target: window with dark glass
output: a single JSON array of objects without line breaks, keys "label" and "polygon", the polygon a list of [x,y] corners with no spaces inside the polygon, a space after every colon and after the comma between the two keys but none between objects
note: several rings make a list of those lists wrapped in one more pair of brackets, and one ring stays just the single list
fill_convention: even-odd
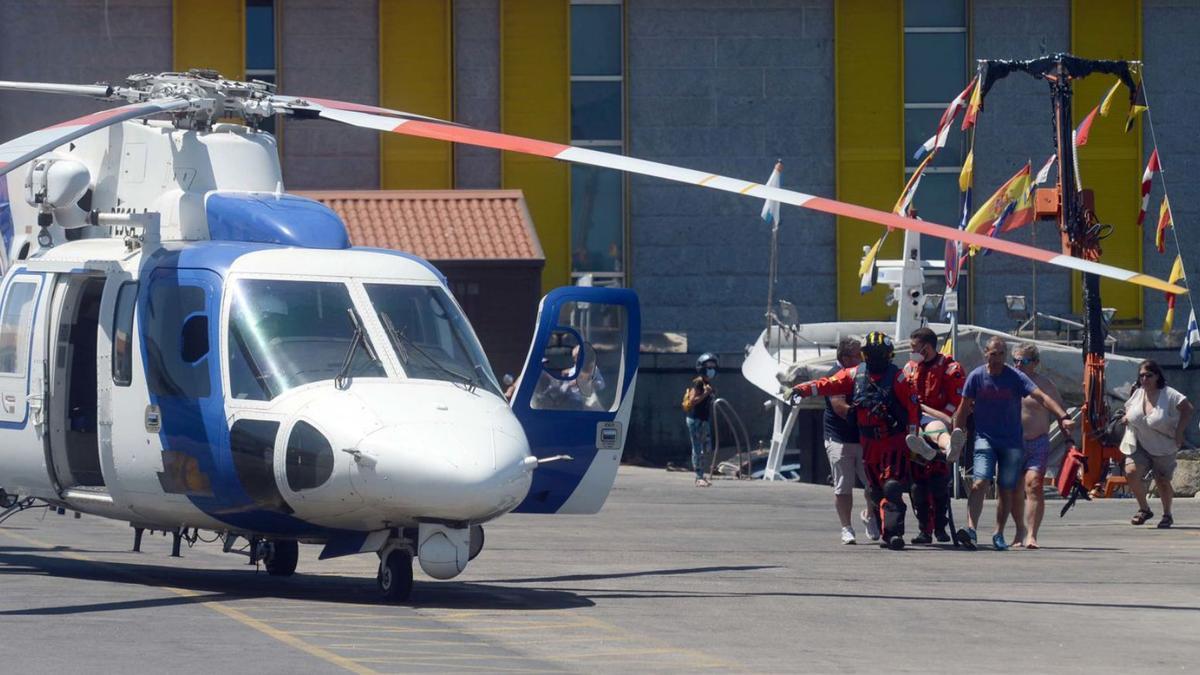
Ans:
[{"label": "window with dark glass", "polygon": [[274,450],[279,423],[274,421],[243,419],[234,423],[230,430],[230,445],[233,462],[237,477],[248,497],[259,507],[266,510],[285,513],[293,512],[279,491],[274,472]]},{"label": "window with dark glass", "polygon": [[[946,107],[964,88],[968,81],[968,21],[966,0],[904,0],[904,145],[907,181],[920,163],[914,156],[920,146],[937,131],[937,124]],[[962,133],[956,127],[951,130],[946,144],[924,171],[913,205],[921,219],[951,226],[957,225],[960,219],[960,195],[957,182],[966,151]],[[922,258],[939,260],[944,258],[944,240],[924,236],[921,242]]]},{"label": "window with dark glass", "polygon": [[[622,153],[624,148],[623,7],[620,0],[572,0],[571,8],[571,144],[605,152]],[[588,274],[596,285],[624,285],[623,261],[625,256],[624,197],[626,180],[623,174],[615,170],[573,165],[571,171],[571,266],[573,282]]]},{"label": "window with dark glass", "polygon": [[288,440],[286,455],[286,475],[289,488],[294,492],[316,488],[323,484],[331,477],[333,468],[333,453],[329,441],[314,427],[303,421],[299,421],[294,426]]},{"label": "window with dark glass", "polygon": [[206,305],[205,290],[197,286],[179,285],[171,277],[166,276],[151,283],[145,323],[147,327],[146,343],[147,375],[150,392],[155,395],[190,398],[208,397],[210,393],[210,380],[207,364],[207,335],[204,339],[204,352],[197,354],[200,345],[195,334],[197,322],[188,320],[204,314]]},{"label": "window with dark glass", "polygon": [[[245,42],[246,76],[247,80],[259,80],[273,84],[277,82],[275,14],[274,0],[247,0],[245,16]],[[276,126],[275,117],[263,121],[261,129],[275,134]]]},{"label": "window with dark glass", "polygon": [[119,386],[128,386],[132,380],[132,359],[133,353],[132,336],[138,286],[135,281],[121,284],[115,305],[113,327],[112,353],[111,358],[113,383]]}]

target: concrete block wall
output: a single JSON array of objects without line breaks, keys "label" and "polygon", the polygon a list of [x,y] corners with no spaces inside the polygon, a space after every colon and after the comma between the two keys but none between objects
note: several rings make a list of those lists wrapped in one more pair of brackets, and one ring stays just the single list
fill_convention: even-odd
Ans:
[{"label": "concrete block wall", "polygon": [[[978,208],[1007,179],[1031,159],[1035,173],[1055,150],[1051,102],[1048,84],[1017,72],[996,83],[989,93],[976,127],[974,208]],[[1070,3],[1066,0],[975,0],[972,4],[972,59],[1026,59],[1070,50]],[[1012,329],[1016,323],[1007,317],[1004,294],[1020,294],[1032,299],[1033,283],[1031,272],[1035,263],[999,253],[975,257],[971,279],[974,286],[972,323],[998,329]],[[1058,315],[1071,313],[1070,274],[1046,265],[1037,265],[1038,310]],[[1036,224],[1036,236],[1031,226],[1005,235],[1009,240],[1036,244],[1041,248],[1056,249],[1060,246],[1057,225],[1048,222]]]},{"label": "concrete block wall", "polygon": [[[322,97],[367,104],[378,104],[379,69],[378,9],[376,0],[343,0],[333,3],[316,0],[288,0],[279,12],[279,89],[293,95]],[[379,132],[320,121],[287,119],[283,122],[281,144],[284,179],[288,189],[377,189],[379,185]]]},{"label": "concrete block wall", "polygon": [[[172,65],[172,21],[171,0],[82,0],[57,7],[35,0],[7,0],[0,4],[0,79],[85,84],[101,81],[120,82],[129,74],[170,70]],[[102,109],[112,105],[84,98],[20,92],[0,92],[0,143],[22,134]]]},{"label": "concrete block wall", "polygon": [[[643,0],[627,4],[629,153],[634,156],[764,182],[778,159],[784,161],[783,185],[819,195],[833,195],[833,130],[832,3],[825,1],[767,3],[732,0]],[[631,282],[641,297],[644,329],[687,332],[691,352],[739,353],[761,330],[768,289],[769,229],[759,217],[762,202],[649,178],[630,178]],[[806,322],[834,319],[833,219],[787,206],[782,216],[779,296],[797,303]]]}]

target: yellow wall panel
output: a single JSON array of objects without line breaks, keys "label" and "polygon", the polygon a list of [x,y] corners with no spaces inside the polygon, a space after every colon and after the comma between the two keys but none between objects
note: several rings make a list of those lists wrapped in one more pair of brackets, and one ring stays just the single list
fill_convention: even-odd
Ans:
[{"label": "yellow wall panel", "polygon": [[173,69],[182,72],[192,68],[202,68],[215,69],[225,77],[239,80],[245,76],[245,0],[173,0]]},{"label": "yellow wall panel", "polygon": [[[379,89],[381,106],[446,119],[452,118],[453,77],[452,73],[451,0],[379,0]],[[386,189],[447,189],[453,185],[453,145],[446,142],[381,133],[381,188]]]},{"label": "yellow wall panel", "polygon": [[[890,211],[903,187],[904,174],[903,127],[903,19],[901,0],[837,0],[835,8],[836,193],[839,200]],[[836,234],[838,319],[843,320],[886,319],[895,314],[884,305],[885,291],[880,287],[866,295],[860,295],[858,272],[863,246],[872,244],[883,233],[881,226],[839,216]],[[903,233],[897,230],[885,245],[880,257],[898,257],[902,247]]]},{"label": "yellow wall panel", "polygon": [[[570,136],[569,6],[567,0],[501,0],[501,124],[504,132],[567,144]],[[503,187],[523,190],[546,257],[542,279],[544,289],[570,284],[570,176],[568,164],[553,160],[504,151],[500,160]]]},{"label": "yellow wall panel", "polygon": [[[1142,234],[1136,223],[1140,197],[1142,167],[1141,122],[1129,134],[1123,133],[1128,104],[1128,92],[1122,87],[1107,118],[1096,117],[1090,132],[1088,144],[1079,150],[1079,166],[1084,187],[1095,190],[1097,215],[1100,221],[1114,225],[1113,233],[1102,242],[1103,262],[1141,272],[1143,259]],[[1089,58],[1141,60],[1141,2],[1137,0],[1072,0],[1071,50],[1076,55]],[[1117,308],[1113,323],[1129,327],[1140,327],[1144,319],[1141,287],[1117,281],[1101,279],[1102,306]],[[1073,116],[1076,125],[1096,106],[1115,81],[1113,76],[1093,75],[1074,84]],[[1075,275],[1073,286],[1073,302],[1076,313],[1082,311],[1080,275]],[[1146,221],[1153,227],[1151,214]]]}]

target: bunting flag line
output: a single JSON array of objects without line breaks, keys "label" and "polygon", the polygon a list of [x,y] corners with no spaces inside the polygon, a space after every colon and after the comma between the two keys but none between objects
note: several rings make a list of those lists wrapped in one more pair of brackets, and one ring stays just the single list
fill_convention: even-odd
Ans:
[{"label": "bunting flag line", "polygon": [[966,110],[961,130],[966,131],[975,125],[978,114],[982,106],[982,88],[980,78],[976,77],[973,84],[973,92]]},{"label": "bunting flag line", "polygon": [[1191,360],[1191,351],[1192,345],[1200,341],[1200,325],[1198,325],[1194,308],[1192,308],[1189,313],[1188,325],[1180,351],[1180,358],[1183,368],[1190,368]]},{"label": "bunting flag line", "polygon": [[1125,126],[1125,132],[1128,133],[1132,130],[1134,123],[1139,115],[1148,109],[1142,85],[1139,81],[1136,87],[1129,111],[1127,115]]},{"label": "bunting flag line", "polygon": [[915,152],[912,159],[919,159],[927,153],[942,149],[946,144],[952,123],[957,116],[959,111],[963,109],[974,85],[975,80],[972,80],[962,92],[953,99],[944,111],[938,123],[937,131]]},{"label": "bunting flag line", "polygon": [[1073,133],[1074,147],[1081,147],[1087,144],[1091,126],[1097,114],[1100,110],[1101,106],[1097,106],[1088,114]]},{"label": "bunting flag line", "polygon": [[1173,220],[1167,196],[1165,194],[1160,206],[1160,212],[1156,230],[1155,241],[1156,248],[1159,253],[1165,253],[1165,232],[1168,227],[1173,227]]},{"label": "bunting flag line", "polygon": [[1106,94],[1100,106],[1100,115],[1103,117],[1107,117],[1112,103],[1118,90],[1119,90],[1122,84],[1120,80],[1118,79]]},{"label": "bunting flag line", "polygon": [[[760,215],[763,220],[775,227],[779,226],[780,220],[780,202],[774,200],[766,199]],[[782,164],[778,160],[768,180],[765,184],[767,187],[778,188],[780,184]]]},{"label": "bunting flag line", "polygon": [[1141,186],[1141,203],[1137,220],[1138,227],[1143,226],[1145,218],[1152,186],[1152,182],[1155,175],[1161,171],[1160,162],[1156,146],[1149,159],[1143,175]]},{"label": "bunting flag line", "polygon": [[[1168,292],[1165,293],[1167,308],[1162,330],[1163,334],[1169,334],[1173,326],[1174,313],[1176,302],[1176,294]],[[1172,267],[1169,278],[1169,283],[1176,283],[1184,279],[1183,266],[1181,255],[1177,255]]]}]

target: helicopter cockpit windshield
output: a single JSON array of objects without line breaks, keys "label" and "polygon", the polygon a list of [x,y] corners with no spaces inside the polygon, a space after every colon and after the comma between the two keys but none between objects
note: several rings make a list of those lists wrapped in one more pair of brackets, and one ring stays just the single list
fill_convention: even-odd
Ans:
[{"label": "helicopter cockpit windshield", "polygon": [[430,379],[483,388],[499,396],[501,392],[482,349],[458,307],[440,287],[432,286],[367,283],[365,289],[385,328],[407,377],[415,379]]},{"label": "helicopter cockpit windshield", "polygon": [[[356,338],[354,320],[349,313],[354,306],[347,285],[339,282],[262,279],[238,279],[231,284],[232,301],[228,332],[230,385],[233,398],[267,401],[293,388],[316,381],[333,380],[341,375],[352,377],[386,377],[383,365],[374,357],[375,349],[350,349]],[[342,373],[348,353],[353,360]],[[361,337],[370,346],[369,335]]]}]

